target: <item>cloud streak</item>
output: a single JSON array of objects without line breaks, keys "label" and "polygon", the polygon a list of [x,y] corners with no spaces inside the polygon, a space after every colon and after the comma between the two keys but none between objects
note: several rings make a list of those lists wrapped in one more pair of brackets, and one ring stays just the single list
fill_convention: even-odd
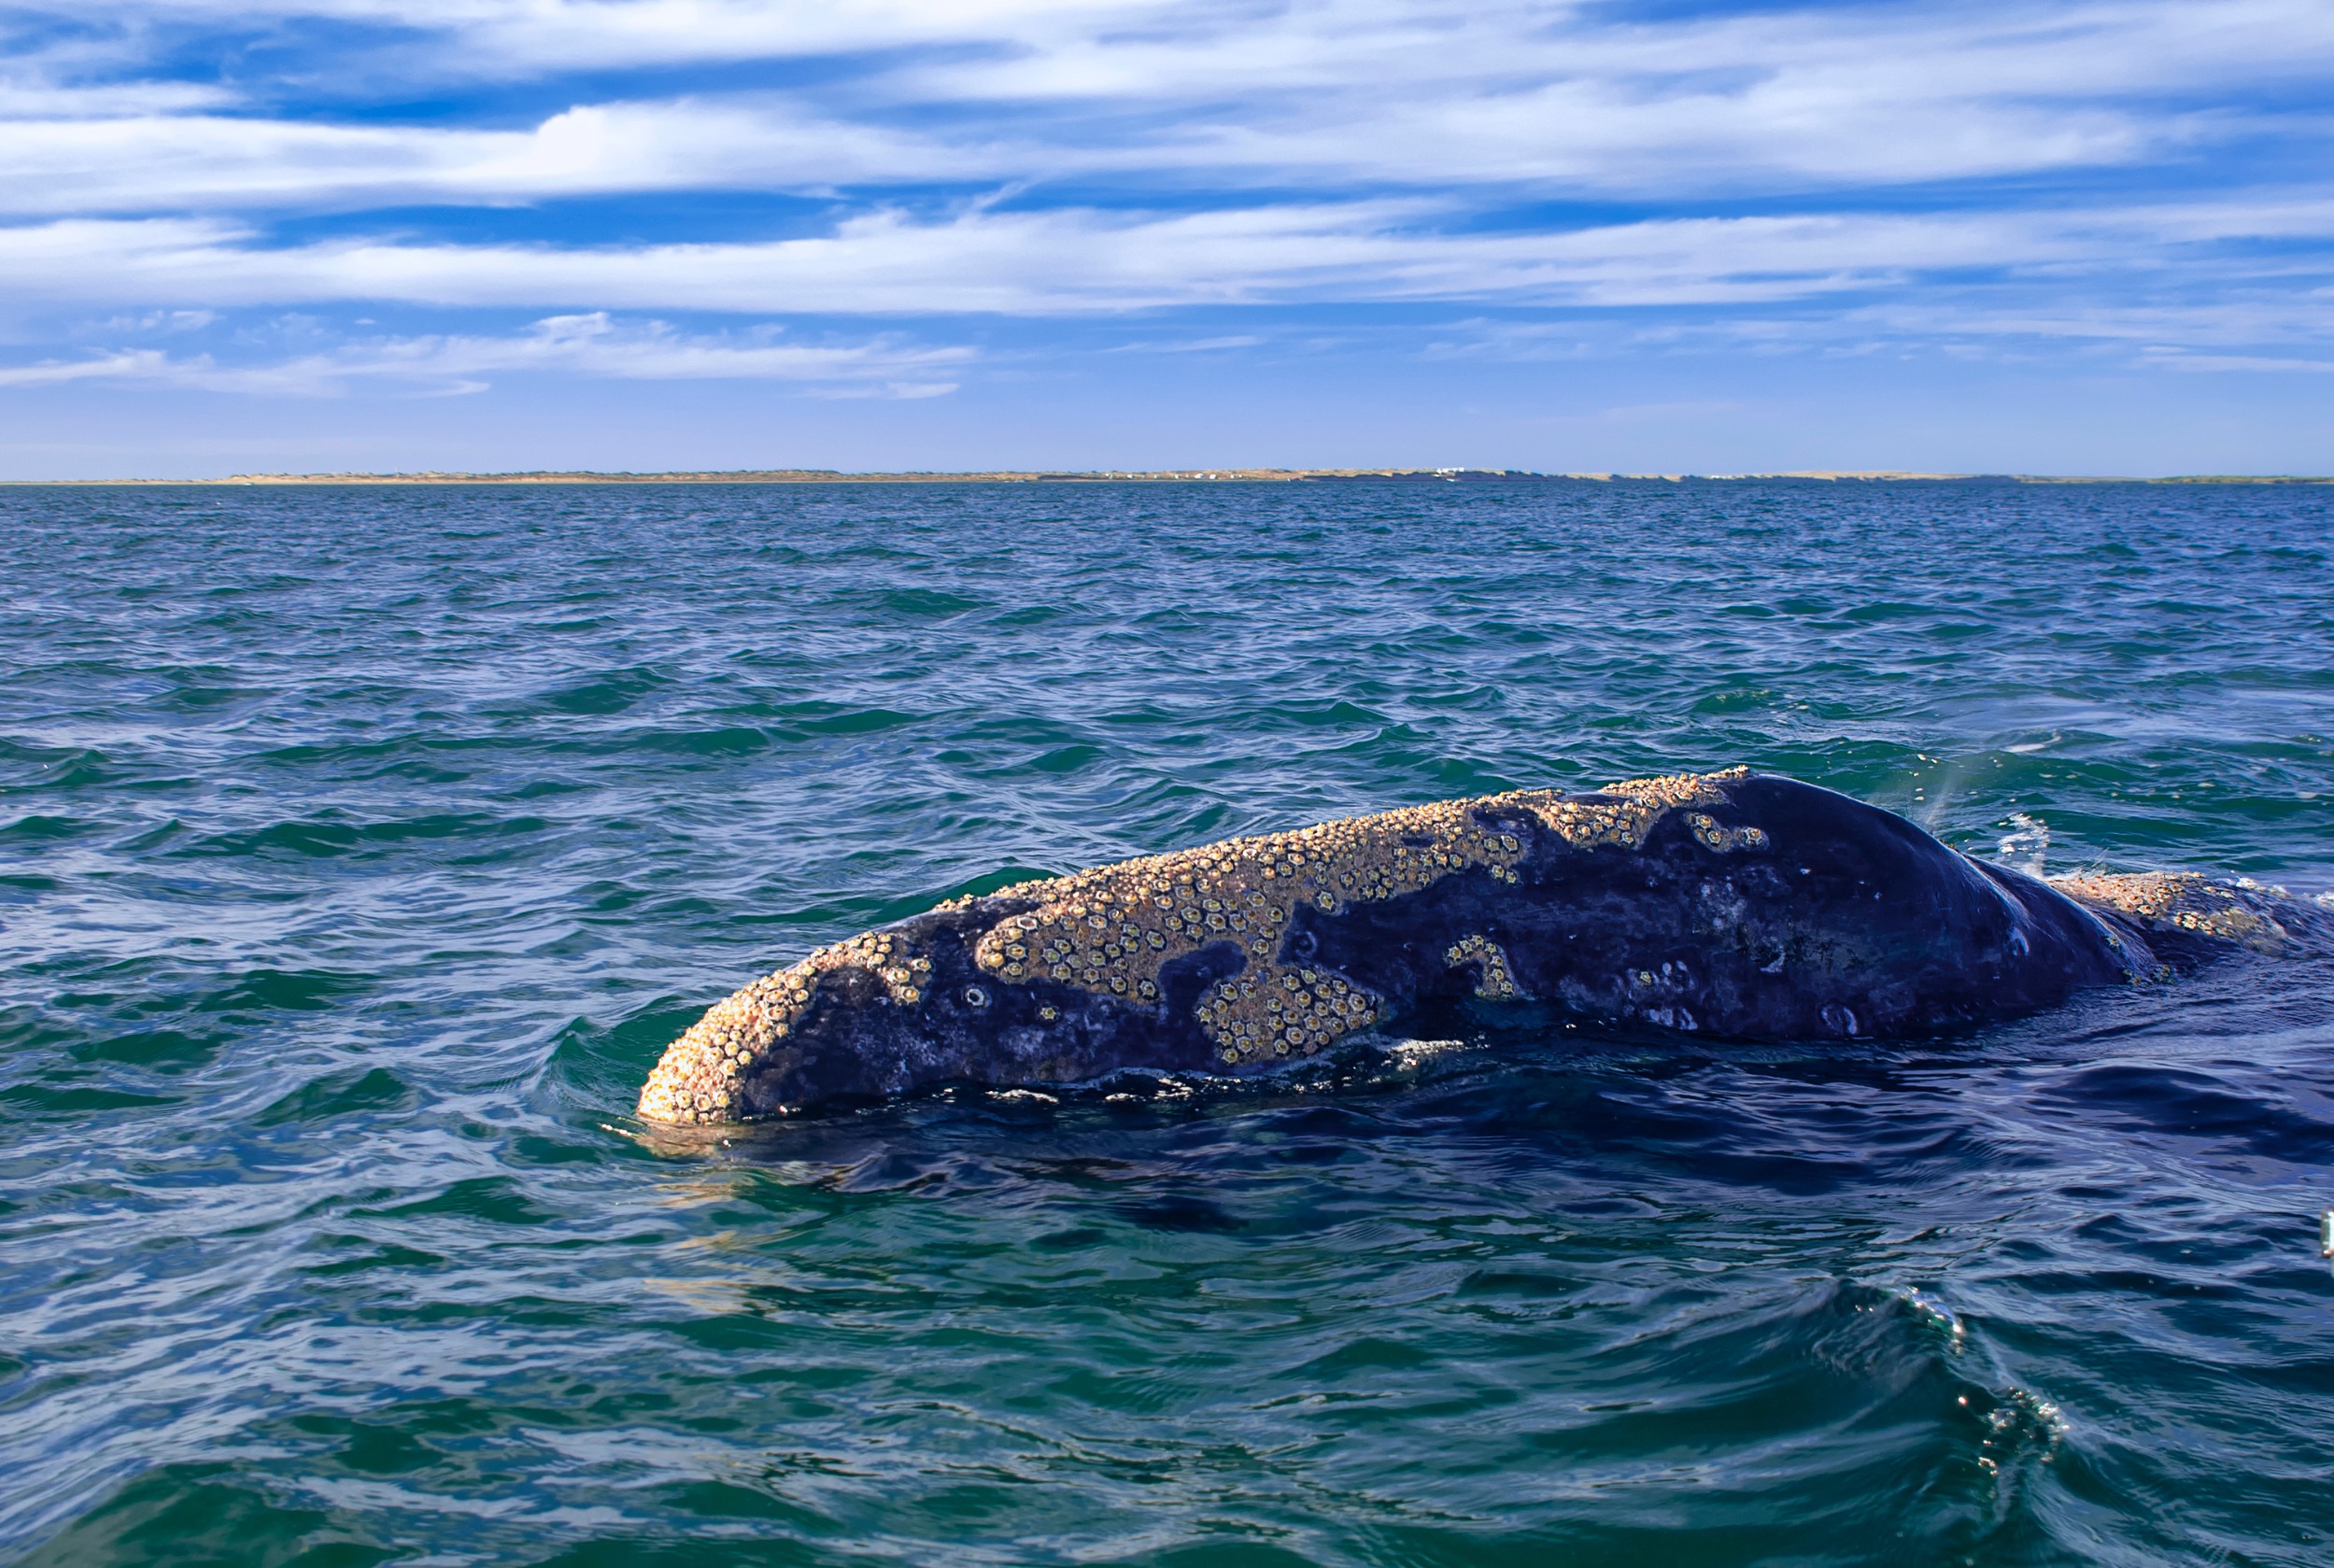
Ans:
[{"label": "cloud streak", "polygon": [[[446,78],[681,60],[801,59],[877,49],[898,51],[801,86],[580,102],[516,128],[279,114],[193,83],[21,81],[0,88],[0,205],[21,214],[547,200],[586,193],[728,189],[824,191],[912,183],[1136,178],[1191,191],[1330,179],[1346,188],[1493,186],[1605,194],[1808,191],[2132,164],[2294,128],[2287,116],[2258,112],[2264,87],[2320,84],[2334,68],[2334,10],[2299,0],[1824,10],[1622,25],[1566,7],[1492,6],[1467,9],[1349,0],[1291,7],[1040,4],[918,7],[643,3],[624,5],[273,5],[273,15],[395,23],[415,69]],[[149,3],[118,13],[226,25],[249,8]]]},{"label": "cloud streak", "polygon": [[687,334],[659,321],[627,323],[596,312],[541,319],[520,332],[502,336],[439,334],[375,337],[343,345],[330,352],[299,355],[256,363],[220,364],[208,355],[177,356],[154,348],[114,349],[74,359],[0,367],[0,387],[37,387],[99,381],[263,395],[338,395],[358,383],[384,383],[438,394],[485,390],[490,374],[555,373],[649,381],[714,380],[793,382],[826,395],[925,398],[950,393],[972,354],[963,347],[925,347],[891,339],[841,346],[806,346],[771,341],[772,333]]},{"label": "cloud streak", "polygon": [[[2334,236],[2334,201],[2313,196],[2278,202],[2122,208],[2063,214],[1867,214],[1666,219],[1536,233],[1451,233],[1434,224],[1448,214],[1420,202],[1276,205],[1167,215],[1063,208],[1033,213],[974,209],[931,222],[889,211],[848,219],[826,235],[768,242],[593,248],[343,241],[270,247],[257,232],[221,219],[67,220],[0,230],[0,283],[14,299],[80,304],[132,298],[162,306],[380,301],[471,307],[587,304],[615,308],[854,315],[1092,315],[1193,304],[1502,300],[1568,308],[1711,305],[1850,296],[1939,274],[2021,273],[2038,279],[2125,272],[2165,268],[2177,253],[2269,238],[2320,243]],[[2225,283],[2246,270],[2275,280],[2292,271],[2284,256],[2214,259]]]},{"label": "cloud streak", "polygon": [[[2318,0],[2119,0],[1714,7],[1687,14],[1604,4],[1315,0],[17,0],[12,64],[0,76],[0,295],[24,359],[0,386],[456,387],[542,370],[625,380],[680,374],[909,395],[996,362],[889,335],[841,349],[696,329],[707,318],[851,318],[850,334],[941,318],[1077,320],[1176,310],[1252,315],[1123,346],[1258,350],[1277,310],[1444,306],[1626,317],[1629,341],[1837,347],[1846,342],[2058,343],[2173,372],[2310,363],[2334,302],[2333,11]],[[367,308],[451,313],[393,341],[338,323],[339,346],[259,364],[77,334],[91,313]],[[1431,350],[1448,356],[1571,353],[1514,322]],[[539,315],[535,328],[481,332],[465,311]],[[281,63],[268,73],[188,65],[246,57]]]}]

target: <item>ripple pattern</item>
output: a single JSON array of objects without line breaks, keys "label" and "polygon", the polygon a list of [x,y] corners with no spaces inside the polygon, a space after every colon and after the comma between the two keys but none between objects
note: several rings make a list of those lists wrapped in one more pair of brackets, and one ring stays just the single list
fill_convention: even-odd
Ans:
[{"label": "ripple pattern", "polygon": [[1972,851],[2063,869],[2206,869],[2324,892],[2334,881],[2334,588],[2326,491],[2244,487],[1507,482],[1457,485],[0,490],[0,1557],[45,1564],[804,1564],[2324,1563],[2334,1533],[2334,1291],[2313,1221],[2334,1199],[2334,967],[2254,957],[1969,1038],[1851,1051],[1690,1044],[1520,1015],[1463,1041],[1393,1043],[1239,1093],[1198,1081],[915,1102],[675,1151],[629,1120],[631,1095],[666,1039],[740,981],[950,895],[1223,837],[1459,795],[1749,762],[1878,800]]}]

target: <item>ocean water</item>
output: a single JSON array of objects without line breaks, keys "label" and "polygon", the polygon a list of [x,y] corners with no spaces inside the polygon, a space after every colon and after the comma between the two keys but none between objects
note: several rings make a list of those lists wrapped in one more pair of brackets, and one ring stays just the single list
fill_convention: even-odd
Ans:
[{"label": "ocean water", "polygon": [[1411,801],[1747,762],[1888,804],[1973,853],[2050,869],[2203,869],[2320,892],[2334,884],[2334,490],[2233,486],[1494,482],[1314,486],[7,489],[0,512],[0,1557],[42,1564],[1720,1564],[2334,1562],[2334,1287],[2314,1220],[2334,1199],[2334,965],[2253,956],[1974,1036],[1891,1046],[1747,1046],[1544,1026],[1362,1052],[1274,1084],[1158,1083],[1039,1099],[955,1095],[674,1146],[631,1120],[632,1094],[665,1042],[714,998],[817,944],[1002,880]]}]

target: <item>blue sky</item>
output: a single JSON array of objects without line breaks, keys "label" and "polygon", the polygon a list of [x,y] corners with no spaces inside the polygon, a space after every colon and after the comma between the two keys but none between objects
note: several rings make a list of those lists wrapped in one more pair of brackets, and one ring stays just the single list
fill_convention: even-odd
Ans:
[{"label": "blue sky", "polygon": [[2334,7],[2326,0],[2128,0],[2115,4],[1419,4],[1412,0],[0,0],[0,476],[193,475],[241,471],[793,466],[902,468],[1409,464],[1702,473],[1835,468],[2068,473],[2334,472]]}]

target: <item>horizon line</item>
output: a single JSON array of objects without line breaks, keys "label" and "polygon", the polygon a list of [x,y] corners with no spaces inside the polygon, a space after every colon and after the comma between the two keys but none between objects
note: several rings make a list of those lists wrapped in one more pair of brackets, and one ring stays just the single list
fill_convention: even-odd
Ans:
[{"label": "horizon line", "polygon": [[745,484],[1125,483],[1287,483],[1384,480],[1461,482],[1500,480],[1596,482],[1736,482],[1770,480],[1881,483],[1989,482],[2022,484],[2197,484],[2334,485],[2334,476],[2288,474],[2064,475],[2002,473],[1932,473],[1889,470],[1782,471],[1730,473],[1566,472],[1437,467],[1434,468],[1234,468],[1167,470],[845,471],[823,469],[682,470],[647,472],[569,470],[265,473],[188,478],[6,479],[0,487],[335,486]]}]

